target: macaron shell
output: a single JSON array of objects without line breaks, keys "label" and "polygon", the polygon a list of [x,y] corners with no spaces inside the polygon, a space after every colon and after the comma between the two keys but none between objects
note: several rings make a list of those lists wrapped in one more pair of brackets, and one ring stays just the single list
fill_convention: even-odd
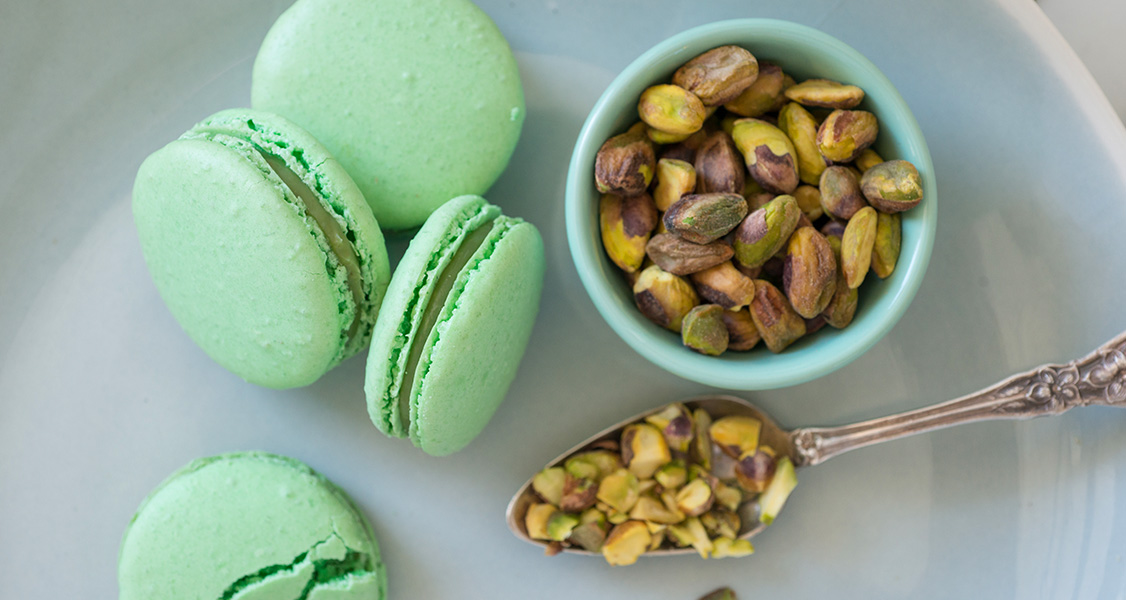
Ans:
[{"label": "macaron shell", "polygon": [[532,331],[539,305],[544,273],[543,243],[537,229],[529,223],[507,217],[498,217],[489,236],[466,267],[446,302],[443,316],[431,332],[416,373],[411,405],[410,436],[413,442],[427,453],[437,456],[447,455],[462,449],[483,430],[504,398],[517,370]]},{"label": "macaron shell", "polygon": [[[141,505],[124,535],[118,565],[120,600],[143,600],[217,599],[226,596],[240,600],[263,598],[295,598],[313,582],[310,598],[379,600],[386,595],[386,575],[370,525],[341,490],[300,462],[275,455],[251,452],[218,456],[196,461],[169,477]],[[326,566],[345,572],[340,575],[325,575]]]},{"label": "macaron shell", "polygon": [[430,213],[456,194],[483,194],[505,168],[517,142],[524,118],[524,102],[518,68],[506,41],[489,17],[468,0],[298,0],[278,19],[265,38],[253,68],[252,106],[284,115],[311,132],[334,154],[360,187],[382,227],[399,231],[420,225]]},{"label": "macaron shell", "polygon": [[215,361],[250,382],[280,388],[307,385],[339,361],[343,353],[341,332],[349,326],[352,314],[340,309],[346,301],[340,283],[327,268],[326,250],[314,234],[313,225],[298,206],[284,200],[262,169],[269,166],[254,163],[237,150],[203,139],[177,140],[152,154],[141,165],[133,191],[134,217],[146,263],[166,305],[188,335]]}]

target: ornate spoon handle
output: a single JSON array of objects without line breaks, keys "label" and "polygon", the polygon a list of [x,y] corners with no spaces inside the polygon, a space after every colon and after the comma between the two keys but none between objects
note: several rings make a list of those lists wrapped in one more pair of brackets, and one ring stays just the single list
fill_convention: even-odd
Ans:
[{"label": "ornate spoon handle", "polygon": [[793,431],[792,438],[798,466],[812,466],[850,450],[911,435],[971,422],[998,419],[1023,419],[1048,415],[1058,415],[1076,406],[1101,405],[1126,407],[1126,331],[1082,358],[1062,365],[1045,365],[1024,373],[1013,376],[995,385],[964,397],[916,410],[845,426],[828,428],[801,428]]}]

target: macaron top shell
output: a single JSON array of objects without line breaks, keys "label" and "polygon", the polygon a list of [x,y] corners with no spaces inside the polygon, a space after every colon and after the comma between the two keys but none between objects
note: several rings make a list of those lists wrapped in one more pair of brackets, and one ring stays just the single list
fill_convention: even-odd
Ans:
[{"label": "macaron top shell", "polygon": [[341,490],[299,461],[266,453],[246,452],[200,459],[175,473],[150,494],[133,517],[122,542],[118,566],[120,600],[238,599],[379,600],[386,596],[386,577],[377,543],[368,522]]},{"label": "macaron top shell", "polygon": [[[133,192],[133,212],[144,256],[160,294],[183,329],[214,360],[251,383],[280,388],[306,385],[366,345],[390,274],[382,233],[357,187],[330,154],[305,131],[280,116],[240,108],[215,114],[146,159],[138,173]],[[280,178],[277,168],[288,169],[317,197],[311,203],[303,200]],[[336,243],[311,213],[314,208],[337,230]],[[340,240],[353,257],[354,275],[337,253]]]},{"label": "macaron top shell", "polygon": [[516,145],[524,118],[524,100],[517,64],[506,41],[490,18],[468,0],[298,0],[280,17],[265,38],[253,68],[252,106],[282,114],[309,130],[330,149],[356,181],[383,227],[398,231],[419,226],[432,211],[456,194],[481,194],[487,190],[504,169]]},{"label": "macaron top shell", "polygon": [[371,419],[385,434],[407,438],[428,453],[440,456],[459,451],[481,432],[505,396],[526,347],[538,309],[544,270],[542,239],[534,226],[521,220],[504,216],[481,197],[465,196],[450,201],[433,214],[411,242],[391,281],[369,352],[365,387]]}]

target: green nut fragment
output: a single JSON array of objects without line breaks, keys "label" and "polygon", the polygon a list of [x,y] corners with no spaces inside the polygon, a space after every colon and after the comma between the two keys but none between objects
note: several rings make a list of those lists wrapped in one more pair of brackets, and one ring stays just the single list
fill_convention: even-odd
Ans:
[{"label": "green nut fragment", "polygon": [[567,539],[571,534],[573,529],[579,524],[580,520],[577,515],[569,514],[562,512],[556,512],[549,518],[546,528],[549,539],[556,541],[562,541]]},{"label": "green nut fragment", "polygon": [[870,169],[872,167],[885,161],[880,156],[880,155],[870,148],[867,148],[858,155],[854,161],[854,164],[857,169],[863,173]]},{"label": "green nut fragment", "polygon": [[687,407],[680,403],[674,403],[667,406],[662,410],[645,418],[646,422],[658,428],[664,436],[671,449],[682,453],[688,451],[688,446],[693,436],[693,427],[692,416]]},{"label": "green nut fragment", "polygon": [[878,122],[874,114],[866,111],[843,110],[839,109],[829,114],[819,127],[816,140],[821,154],[827,159],[835,163],[845,163],[853,160],[876,139],[879,131]]},{"label": "green nut fragment", "polygon": [[819,188],[814,185],[799,185],[792,194],[798,203],[798,205],[804,215],[811,221],[817,221],[824,213],[823,207],[821,203],[821,194]]},{"label": "green nut fragment", "polygon": [[794,197],[787,195],[781,195],[776,197],[761,208],[749,214],[736,229],[733,242],[735,259],[744,266],[752,268],[761,266],[782,249],[788,239],[795,229],[802,213]]},{"label": "green nut fragment", "polygon": [[653,145],[643,132],[632,130],[610,138],[600,147],[595,160],[595,176],[596,186],[599,192],[629,196],[643,193],[648,187],[654,174],[656,160]]},{"label": "green nut fragment", "polygon": [[721,506],[731,511],[737,511],[743,499],[743,494],[739,489],[717,481],[713,487],[716,497],[716,502]]},{"label": "green nut fragment", "polygon": [[693,413],[694,437],[689,452],[690,459],[705,469],[711,469],[711,450],[712,446],[709,431],[711,425],[713,421],[707,411],[700,409],[696,409]]},{"label": "green nut fragment", "polygon": [[637,272],[645,257],[645,247],[653,230],[656,226],[658,215],[652,200],[647,194],[641,194],[624,198],[613,194],[602,195],[599,208],[601,237],[607,256],[621,269],[627,273]]},{"label": "green nut fragment", "polygon": [[656,144],[667,145],[681,142],[688,138],[691,134],[674,134],[662,131],[651,127],[647,127],[645,133],[650,140]]},{"label": "green nut fragment", "polygon": [[662,84],[650,87],[641,94],[638,106],[639,117],[648,125],[653,128],[669,134],[689,135],[699,130],[708,114],[704,106],[696,95],[676,85]]},{"label": "green nut fragment", "polygon": [[796,151],[792,142],[781,129],[761,119],[740,119],[735,122],[732,137],[738,150],[742,153],[749,173],[766,191],[782,194],[789,194],[797,187],[799,182]]},{"label": "green nut fragment", "polygon": [[552,516],[558,512],[557,508],[551,504],[543,503],[530,505],[525,514],[524,522],[526,532],[530,538],[540,540],[551,540],[550,536],[548,532],[548,523]]},{"label": "green nut fragment", "polygon": [[582,452],[571,457],[565,464],[566,465],[576,461],[581,461],[595,465],[598,469],[598,474],[592,478],[598,481],[603,477],[621,468],[622,464],[620,457],[617,452],[604,449],[595,449]]},{"label": "green nut fragment", "polygon": [[778,353],[806,334],[806,326],[804,320],[793,308],[783,294],[769,282],[764,280],[755,280],[756,296],[750,307],[751,315],[764,342],[771,352]]},{"label": "green nut fragment", "polygon": [[749,87],[732,100],[724,104],[725,108],[731,112],[744,117],[757,117],[771,111],[775,106],[782,95],[785,75],[779,66],[771,63],[759,63],[759,70],[757,78]]},{"label": "green nut fragment", "polygon": [[841,247],[841,266],[845,275],[846,283],[850,289],[856,289],[861,285],[869,269],[877,231],[878,217],[876,210],[871,207],[865,207],[856,213],[849,221],[842,238]]},{"label": "green nut fragment", "polygon": [[652,237],[646,247],[647,254],[656,265],[668,272],[677,275],[689,275],[729,261],[733,255],[733,250],[727,242],[720,240],[704,245],[688,242],[673,234],[662,233]]},{"label": "green nut fragment", "polygon": [[686,195],[670,206],[663,216],[663,221],[668,231],[690,242],[701,244],[707,244],[724,236],[740,224],[749,211],[746,201],[739,193],[704,193]]},{"label": "green nut fragment", "polygon": [[[698,517],[690,517],[680,525],[669,526],[669,533],[676,541],[686,540],[698,553],[703,558],[707,559],[714,548],[713,543],[707,534],[706,530],[703,526]],[[679,529],[679,533],[674,533],[673,528]]]},{"label": "green nut fragment", "polygon": [[726,351],[728,342],[728,333],[722,317],[724,311],[723,307],[716,304],[705,304],[694,307],[684,318],[682,330],[682,340],[684,345],[689,348],[705,355],[717,356]]},{"label": "green nut fragment", "polygon": [[558,505],[563,494],[563,490],[566,477],[566,471],[561,467],[551,467],[543,470],[535,475],[532,482],[533,489],[542,499],[551,504]]},{"label": "green nut fragment", "polygon": [[770,525],[781,511],[787,499],[797,484],[795,468],[789,457],[783,456],[778,460],[775,473],[763,494],[759,497],[760,511],[760,521],[766,525]]},{"label": "green nut fragment", "polygon": [[692,274],[690,277],[695,285],[697,292],[704,301],[721,306],[727,311],[739,310],[749,305],[754,295],[754,286],[753,279],[742,274],[731,262],[729,261]]},{"label": "green nut fragment", "polygon": [[865,95],[862,89],[853,85],[847,85],[827,79],[808,79],[785,90],[785,96],[789,99],[806,106],[813,106],[826,108],[845,109],[853,108],[860,104]]},{"label": "green nut fragment", "polygon": [[705,106],[718,106],[733,100],[753,84],[759,73],[759,66],[755,57],[747,50],[738,46],[727,45],[712,49],[692,59],[677,69],[672,78],[672,83],[696,94]]},{"label": "green nut fragment", "polygon": [[848,220],[859,210],[868,205],[861,191],[859,180],[850,168],[840,166],[834,166],[826,168],[820,179],[820,202],[824,212],[838,219]]},{"label": "green nut fragment", "polygon": [[741,459],[735,466],[735,477],[739,486],[750,493],[760,493],[764,491],[774,474],[776,467],[775,452],[768,447],[762,447],[753,453]]},{"label": "green nut fragment", "polygon": [[593,479],[577,477],[569,473],[566,476],[562,495],[559,504],[560,509],[567,512],[580,512],[593,506],[596,500],[597,484]]},{"label": "green nut fragment", "polygon": [[696,153],[695,168],[697,176],[696,193],[722,192],[736,194],[742,194],[745,186],[746,172],[743,159],[730,135],[723,131],[716,131],[707,137]]},{"label": "green nut fragment", "polygon": [[723,316],[724,323],[728,330],[728,350],[737,351],[746,351],[751,349],[761,340],[760,336],[748,309],[739,310],[725,310]]},{"label": "green nut fragment", "polygon": [[734,591],[727,587],[723,587],[713,591],[700,598],[699,600],[738,600]]},{"label": "green nut fragment", "polygon": [[625,566],[634,564],[641,555],[650,548],[651,540],[651,535],[644,521],[628,520],[615,526],[605,540],[602,546],[601,551],[606,561],[613,566]]},{"label": "green nut fragment", "polygon": [[752,544],[749,540],[743,539],[735,539],[727,537],[720,537],[713,540],[714,548],[710,557],[715,559],[741,557],[748,556],[754,553],[754,549]]},{"label": "green nut fragment", "polygon": [[656,163],[656,173],[657,185],[654,191],[653,196],[657,210],[662,212],[684,195],[692,192],[696,186],[697,176],[695,167],[690,163],[682,160],[663,158]]},{"label": "green nut fragment", "polygon": [[885,279],[891,275],[894,270],[901,249],[901,219],[898,213],[888,214],[880,212],[877,219],[877,227],[871,263],[871,269],[880,279]]},{"label": "green nut fragment", "polygon": [[762,428],[762,422],[754,418],[736,415],[723,417],[713,422],[709,430],[711,440],[726,454],[737,460],[741,459],[757,450]]},{"label": "green nut fragment", "polygon": [[734,512],[721,507],[714,507],[706,513],[700,515],[701,522],[709,534],[714,537],[725,537],[734,538],[738,536],[741,525],[741,520],[738,515]]},{"label": "green nut fragment", "polygon": [[585,522],[574,528],[567,540],[571,544],[590,552],[599,552],[601,549],[607,534],[607,529],[605,525],[601,525],[593,522]]},{"label": "green nut fragment", "polygon": [[700,478],[689,482],[680,489],[675,496],[678,510],[685,515],[692,517],[701,515],[710,510],[715,498],[712,488],[705,479]]},{"label": "green nut fragment", "polygon": [[626,426],[623,430],[621,436],[622,461],[628,470],[641,479],[651,478],[657,469],[673,460],[667,443],[660,430],[651,424],[643,423],[635,423]]},{"label": "green nut fragment", "polygon": [[674,511],[669,509],[659,500],[652,496],[645,495],[641,497],[631,510],[629,515],[631,519],[666,525],[679,523],[685,519],[685,514],[679,511]]},{"label": "green nut fragment", "polygon": [[687,482],[687,470],[683,460],[676,459],[664,465],[655,472],[654,477],[659,484],[666,490],[672,490],[678,488]]},{"label": "green nut fragment", "polygon": [[597,500],[605,504],[614,511],[620,513],[626,513],[630,510],[640,497],[640,483],[637,476],[627,469],[623,468],[604,477],[599,484],[596,496]]},{"label": "green nut fragment", "polygon": [[778,117],[778,126],[792,142],[796,151],[799,176],[800,180],[808,184],[817,185],[820,179],[821,174],[828,165],[826,160],[821,154],[816,141],[818,124],[815,118],[799,104],[792,102],[782,107]]},{"label": "green nut fragment", "polygon": [[798,314],[807,319],[812,319],[822,313],[828,305],[835,292],[837,279],[837,260],[829,243],[824,236],[812,227],[800,227],[791,236],[784,261],[783,288],[791,305]]},{"label": "green nut fragment", "polygon": [[642,271],[633,287],[634,299],[640,311],[653,322],[672,331],[679,332],[684,317],[691,308],[699,304],[699,299],[692,285],[682,278],[662,270],[659,266],[653,265]]},{"label": "green nut fragment", "polygon": [[913,164],[904,160],[890,160],[872,167],[866,171],[859,182],[864,195],[872,206],[884,213],[898,213],[914,207],[921,201],[923,194],[921,177]]}]

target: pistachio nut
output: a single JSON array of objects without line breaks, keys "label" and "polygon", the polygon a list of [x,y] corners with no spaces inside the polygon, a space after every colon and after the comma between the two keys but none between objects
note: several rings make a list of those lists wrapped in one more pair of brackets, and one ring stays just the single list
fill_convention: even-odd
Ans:
[{"label": "pistachio nut", "polygon": [[624,566],[634,564],[641,555],[649,548],[651,541],[651,535],[645,523],[637,520],[627,520],[612,529],[602,545],[601,551],[606,561],[613,566]]},{"label": "pistachio nut", "polygon": [[664,145],[678,143],[687,139],[692,134],[675,134],[662,131],[651,127],[647,127],[645,133],[650,140],[656,144]]},{"label": "pistachio nut", "polygon": [[728,45],[712,49],[692,59],[677,69],[672,78],[672,83],[696,94],[705,106],[715,106],[722,105],[734,99],[749,87],[758,78],[759,68],[757,60],[749,51],[738,46]]},{"label": "pistachio nut", "polygon": [[875,115],[866,111],[836,109],[820,125],[816,138],[820,152],[827,159],[836,163],[851,162],[862,151],[874,142],[878,134],[878,123]]},{"label": "pistachio nut", "polygon": [[797,202],[799,207],[804,215],[812,221],[816,221],[824,214],[823,207],[821,203],[821,194],[819,188],[814,185],[799,185],[792,194]]},{"label": "pistachio nut", "polygon": [[792,142],[796,152],[799,177],[802,182],[816,186],[820,179],[821,173],[827,167],[827,161],[821,154],[816,141],[818,124],[815,118],[804,108],[799,103],[791,102],[781,108],[778,117],[778,126]]},{"label": "pistachio nut", "polygon": [[711,507],[714,501],[714,492],[706,480],[700,478],[689,482],[678,491],[676,495],[677,508],[685,515],[693,517],[706,513]]},{"label": "pistachio nut", "polygon": [[658,428],[664,436],[671,449],[681,453],[686,452],[693,435],[692,413],[682,403],[674,403],[667,406],[661,411],[646,418],[646,422]]},{"label": "pistachio nut", "polygon": [[743,494],[738,488],[727,485],[721,481],[717,481],[713,487],[716,497],[716,502],[721,506],[731,511],[737,511],[743,500]]},{"label": "pistachio nut", "polygon": [[542,499],[551,504],[558,505],[563,494],[563,490],[566,477],[566,473],[562,467],[553,467],[545,469],[538,473],[533,478],[532,485],[534,490]]},{"label": "pistachio nut", "polygon": [[734,261],[735,267],[744,275],[753,279],[757,279],[761,276],[763,268],[762,266],[756,267],[747,267],[736,261]]},{"label": "pistachio nut", "polygon": [[853,163],[856,168],[863,173],[872,167],[885,161],[872,148],[866,148],[857,156]]},{"label": "pistachio nut", "polygon": [[841,247],[841,265],[849,288],[856,289],[861,285],[869,269],[876,236],[878,217],[876,210],[871,207],[865,207],[856,213],[849,221],[842,238]]},{"label": "pistachio nut", "polygon": [[596,186],[599,192],[617,194],[626,196],[640,194],[648,188],[653,176],[656,162],[653,144],[642,131],[631,131],[612,137],[603,144],[596,155],[595,164],[595,176]]},{"label": "pistachio nut", "polygon": [[864,195],[872,206],[884,213],[898,213],[914,207],[921,201],[923,194],[921,177],[913,164],[905,160],[890,160],[872,167],[865,172],[860,183]]},{"label": "pistachio nut", "polygon": [[734,538],[738,536],[741,525],[741,520],[736,513],[721,506],[713,506],[713,508],[700,516],[701,523],[709,534],[716,537],[725,537]]},{"label": "pistachio nut", "polygon": [[749,493],[757,494],[763,492],[775,472],[776,464],[775,454],[772,449],[764,446],[739,461],[735,467],[735,475],[738,485]]},{"label": "pistachio nut", "polygon": [[607,531],[605,527],[593,522],[586,522],[579,525],[572,530],[570,535],[567,539],[568,542],[585,550],[591,552],[599,552],[606,537]]},{"label": "pistachio nut", "polygon": [[723,417],[714,421],[709,429],[709,434],[713,443],[717,445],[724,453],[738,460],[756,451],[758,447],[762,426],[761,421],[750,417],[736,415]]},{"label": "pistachio nut", "polygon": [[683,318],[691,308],[699,304],[699,299],[691,284],[679,276],[669,273],[654,265],[643,270],[633,287],[634,301],[644,315],[656,324],[676,332],[680,331]]},{"label": "pistachio nut", "polygon": [[621,436],[622,460],[627,469],[641,479],[651,478],[658,468],[672,460],[668,444],[658,428],[646,423],[635,423],[624,427]]},{"label": "pistachio nut", "polygon": [[[843,267],[838,263],[837,283],[835,293],[822,315],[826,324],[838,329],[844,328],[851,323],[857,309],[859,294],[858,289],[848,287],[847,281]],[[836,242],[838,249],[834,250],[835,254],[840,254],[840,243],[839,238],[829,237],[830,243]]]},{"label": "pistachio nut", "polygon": [[820,232],[827,238],[835,238],[839,241],[842,237],[847,223],[834,219],[828,221],[821,227]]},{"label": "pistachio nut", "polygon": [[730,136],[723,131],[716,131],[707,137],[696,153],[695,167],[697,183],[696,192],[701,193],[719,192],[741,194],[745,186],[746,172],[743,159]]},{"label": "pistachio nut", "polygon": [[728,350],[739,351],[746,351],[751,349],[758,343],[761,338],[748,310],[742,309],[740,310],[726,310],[723,314],[724,323],[728,330]]},{"label": "pistachio nut", "polygon": [[837,165],[828,168],[822,173],[820,181],[820,201],[824,212],[835,218],[846,220],[850,219],[856,212],[867,205],[861,190],[858,179],[852,171],[846,167]]},{"label": "pistachio nut", "polygon": [[604,248],[608,256],[619,268],[628,273],[637,271],[645,258],[645,247],[650,235],[657,223],[658,214],[652,199],[648,194],[642,194],[624,197],[613,194],[603,194],[599,206],[601,236]]},{"label": "pistachio nut", "polygon": [[709,431],[711,424],[713,422],[708,412],[702,409],[696,409],[693,413],[694,435],[693,441],[690,446],[689,455],[694,462],[706,469],[711,469],[711,441]]},{"label": "pistachio nut", "polygon": [[732,558],[748,556],[754,553],[754,549],[750,540],[744,539],[736,539],[725,537],[720,537],[713,540],[713,550],[710,556],[715,559],[724,558]]},{"label": "pistachio nut", "polygon": [[885,279],[893,273],[900,251],[901,243],[901,219],[898,213],[888,214],[879,212],[877,216],[877,227],[871,263],[871,269],[880,279]]},{"label": "pistachio nut", "polygon": [[792,307],[782,293],[766,280],[755,280],[756,296],[750,308],[751,315],[764,342],[771,352],[779,353],[806,333],[804,320]]},{"label": "pistachio nut", "polygon": [[724,104],[725,108],[731,112],[744,117],[757,117],[766,113],[773,109],[782,93],[784,84],[784,73],[778,65],[762,62],[759,66],[758,75],[754,82],[734,99]]},{"label": "pistachio nut", "polygon": [[812,319],[824,311],[835,292],[837,277],[837,260],[828,241],[814,227],[801,227],[794,232],[790,239],[784,261],[783,286],[786,295],[795,311],[805,319]]},{"label": "pistachio nut", "polygon": [[748,306],[754,297],[754,280],[740,273],[729,260],[712,267],[693,273],[690,277],[695,286],[697,292],[704,301],[720,306],[727,311],[734,311]]},{"label": "pistachio nut", "polygon": [[596,498],[614,512],[627,513],[640,498],[640,483],[637,476],[627,469],[623,468],[608,475],[599,483]]},{"label": "pistachio nut", "polygon": [[688,136],[684,141],[662,147],[660,158],[665,158],[682,160],[691,164],[695,162],[695,158],[696,152],[706,138],[709,132],[707,127],[704,127]]},{"label": "pistachio nut", "polygon": [[648,88],[641,94],[638,106],[638,111],[641,119],[652,128],[671,134],[691,134],[699,130],[707,116],[704,105],[696,95],[676,85],[660,84]]},{"label": "pistachio nut", "polygon": [[763,191],[744,196],[747,198],[749,212],[756,211],[764,206],[779,195],[768,192]]},{"label": "pistachio nut", "polygon": [[583,511],[580,516],[580,522],[583,524],[594,523],[605,529],[607,522],[606,515],[600,509],[591,507]]},{"label": "pistachio nut", "polygon": [[839,109],[848,109],[856,107],[864,99],[864,93],[862,89],[853,85],[846,85],[829,79],[809,79],[786,89],[784,93],[787,98],[803,105]]},{"label": "pistachio nut", "polygon": [[567,473],[559,505],[560,509],[567,512],[580,512],[589,508],[595,504],[598,486],[594,480],[577,477]]},{"label": "pistachio nut", "polygon": [[779,112],[785,104],[789,103],[789,99],[785,96],[785,91],[797,84],[794,78],[788,74],[784,74],[783,78],[782,93],[778,95],[770,112]]},{"label": "pistachio nut", "polygon": [[796,188],[799,182],[795,148],[792,142],[781,129],[761,119],[741,119],[735,122],[732,135],[737,148],[743,155],[749,174],[767,191],[782,194],[789,194]]},{"label": "pistachio nut", "polygon": [[666,525],[679,523],[685,519],[686,515],[679,511],[674,511],[669,509],[659,500],[652,496],[645,495],[641,497],[631,510],[629,514],[631,519]]},{"label": "pistachio nut", "polygon": [[550,518],[559,511],[555,506],[545,503],[538,503],[529,506],[525,514],[525,528],[529,537],[540,540],[551,540],[547,528]]},{"label": "pistachio nut", "polygon": [[728,342],[728,333],[722,319],[723,307],[716,304],[704,304],[695,307],[685,316],[681,333],[683,343],[686,347],[706,355],[717,356],[726,351]]},{"label": "pistachio nut", "polygon": [[683,522],[683,526],[686,530],[691,541],[691,545],[698,553],[703,558],[707,558],[714,549],[713,543],[708,536],[706,530],[703,526],[698,517],[690,517]]},{"label": "pistachio nut", "polygon": [[804,319],[805,321],[807,335],[815,333],[824,327],[826,321],[823,314],[820,314],[810,319]]},{"label": "pistachio nut", "polygon": [[764,264],[782,248],[797,225],[801,212],[794,197],[787,195],[781,195],[776,197],[761,208],[749,214],[737,227],[733,242],[735,258],[744,266],[753,268]]},{"label": "pistachio nut", "polygon": [[683,240],[679,236],[669,233],[661,233],[652,237],[646,246],[646,252],[656,265],[673,275],[688,275],[728,261],[733,257],[733,250],[727,242],[720,240],[707,244],[698,244]]},{"label": "pistachio nut", "polygon": [[734,591],[727,587],[723,587],[710,592],[698,600],[738,600]]},{"label": "pistachio nut", "polygon": [[654,191],[653,196],[657,210],[662,212],[684,195],[692,192],[696,186],[697,176],[695,167],[690,163],[682,160],[667,158],[661,158],[656,165],[656,173],[657,185]]},{"label": "pistachio nut", "polygon": [[747,214],[748,210],[746,201],[739,193],[705,193],[686,195],[670,206],[663,216],[663,221],[668,231],[688,241],[700,244],[707,244],[722,237],[738,226]]},{"label": "pistachio nut", "polygon": [[579,519],[578,515],[568,514],[565,512],[555,512],[548,520],[546,528],[549,539],[556,541],[561,541],[565,540],[570,536],[572,531],[579,523]]},{"label": "pistachio nut", "polygon": [[658,469],[654,475],[655,480],[666,490],[673,490],[683,485],[687,482],[687,470],[684,462],[679,459],[675,459]]},{"label": "pistachio nut", "polygon": [[623,466],[619,455],[617,449],[592,449],[575,455],[570,458],[565,462],[565,466],[569,469],[569,465],[579,461],[593,465],[598,469],[597,474],[590,478],[597,480],[619,469]]}]

